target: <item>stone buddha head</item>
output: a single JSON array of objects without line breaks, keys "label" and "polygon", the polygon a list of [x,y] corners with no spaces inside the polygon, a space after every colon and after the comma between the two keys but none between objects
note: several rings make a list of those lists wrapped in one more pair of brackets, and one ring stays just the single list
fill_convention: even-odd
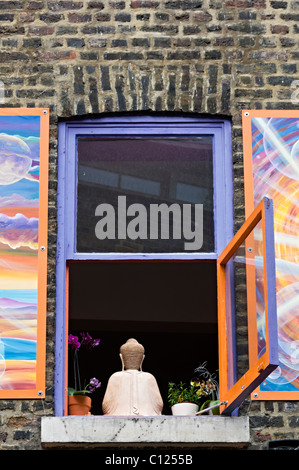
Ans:
[{"label": "stone buddha head", "polygon": [[127,369],[134,370],[141,370],[142,363],[144,359],[144,348],[135,338],[129,338],[127,342],[120,347],[120,356],[122,363],[122,370],[129,370]]}]

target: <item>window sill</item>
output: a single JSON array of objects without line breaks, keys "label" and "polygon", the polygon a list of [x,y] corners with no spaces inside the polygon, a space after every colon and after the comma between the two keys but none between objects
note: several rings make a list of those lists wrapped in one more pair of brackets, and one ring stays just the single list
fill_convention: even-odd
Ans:
[{"label": "window sill", "polygon": [[250,444],[249,418],[245,416],[239,417],[209,416],[169,416],[153,417],[79,416],[70,416],[66,417],[42,417],[41,426],[41,442],[43,447],[59,448],[64,446],[85,447],[136,447],[144,446],[148,447],[167,446],[175,446],[186,447],[194,445],[207,445],[223,447],[246,447]]}]

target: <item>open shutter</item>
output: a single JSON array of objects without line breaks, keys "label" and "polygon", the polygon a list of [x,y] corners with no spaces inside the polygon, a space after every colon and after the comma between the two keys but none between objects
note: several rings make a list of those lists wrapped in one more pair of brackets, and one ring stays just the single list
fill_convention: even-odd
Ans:
[{"label": "open shutter", "polygon": [[[278,348],[276,298],[274,239],[273,203],[271,199],[265,197],[255,209],[224,250],[217,260],[218,292],[219,362],[220,401],[226,403],[220,407],[221,414],[229,414],[243,402],[278,365]],[[263,315],[257,315],[257,303],[264,304]],[[257,339],[258,331],[263,331],[263,342]],[[249,365],[245,362],[249,357]]]}]

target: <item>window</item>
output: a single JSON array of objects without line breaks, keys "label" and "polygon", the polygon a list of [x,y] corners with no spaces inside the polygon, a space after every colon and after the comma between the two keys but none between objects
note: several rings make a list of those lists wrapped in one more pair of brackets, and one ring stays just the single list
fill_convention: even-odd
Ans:
[{"label": "window", "polygon": [[[156,377],[164,403],[163,414],[167,414],[167,381],[189,381],[199,363],[207,360],[210,371],[218,369],[217,259],[233,236],[232,178],[230,132],[230,123],[224,120],[213,120],[186,117],[132,116],[60,124],[58,216],[57,297],[56,347],[59,360],[56,366],[56,416],[65,414],[65,392],[68,380],[66,360],[66,337],[68,330],[72,333],[89,329],[102,340],[97,360],[99,370],[91,369],[90,373],[97,376],[103,382],[103,391],[110,375],[120,369],[119,348],[129,337],[134,337],[145,346],[144,368]],[[100,394],[93,414],[101,414],[101,398]],[[225,350],[232,354],[234,345],[225,341]],[[234,400],[228,411],[235,407],[239,400]]]}]

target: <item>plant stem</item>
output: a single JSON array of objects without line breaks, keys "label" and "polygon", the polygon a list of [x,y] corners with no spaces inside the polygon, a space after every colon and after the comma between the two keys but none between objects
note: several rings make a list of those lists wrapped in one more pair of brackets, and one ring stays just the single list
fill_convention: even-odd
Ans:
[{"label": "plant stem", "polygon": [[77,350],[75,350],[74,357],[74,371],[75,385],[75,389],[77,390],[81,390],[80,374],[79,367],[78,354]]},{"label": "plant stem", "polygon": [[74,382],[75,390],[77,390],[77,384],[76,369],[76,351],[74,351],[73,354],[74,355],[73,359],[73,363],[74,377]]}]

